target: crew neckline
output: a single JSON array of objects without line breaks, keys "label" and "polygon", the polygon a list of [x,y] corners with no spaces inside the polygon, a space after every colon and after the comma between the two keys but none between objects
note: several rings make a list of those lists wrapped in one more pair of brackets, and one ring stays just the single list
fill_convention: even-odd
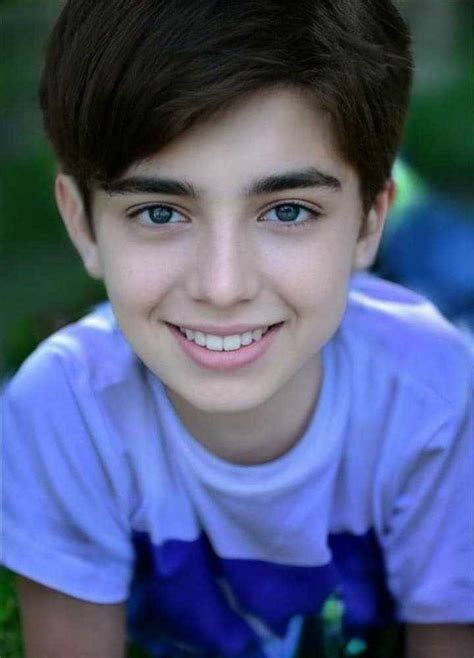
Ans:
[{"label": "crew neckline", "polygon": [[[163,440],[167,442],[171,454],[175,460],[178,452],[188,463],[188,467],[194,471],[201,480],[212,482],[213,488],[242,491],[242,482],[253,483],[251,488],[254,494],[257,489],[267,489],[278,483],[278,487],[295,486],[295,477],[299,480],[307,476],[307,470],[313,468],[315,455],[318,461],[327,461],[335,447],[333,441],[325,441],[324,436],[331,437],[333,433],[332,425],[336,422],[339,414],[332,413],[336,403],[334,338],[322,348],[322,382],[320,392],[307,427],[300,439],[293,445],[291,449],[276,459],[260,464],[237,464],[221,458],[202,445],[187,429],[182,423],[168,396],[164,384],[149,371],[150,383],[154,394],[164,434]],[[341,390],[338,383],[337,394]],[[305,456],[311,454],[311,460]]]}]

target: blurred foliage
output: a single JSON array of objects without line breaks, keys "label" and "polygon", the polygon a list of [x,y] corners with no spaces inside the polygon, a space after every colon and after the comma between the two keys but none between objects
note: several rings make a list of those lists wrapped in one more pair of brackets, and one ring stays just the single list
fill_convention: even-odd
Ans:
[{"label": "blurred foliage", "polygon": [[[474,154],[474,3],[470,0],[460,0],[450,3],[445,0],[406,0],[402,5],[409,20],[416,14],[412,8],[422,7],[424,11],[418,10],[418,20],[413,23],[415,59],[416,68],[413,92],[402,151],[408,160],[435,189],[451,197],[470,204],[474,203],[473,170]],[[439,16],[437,29],[430,32],[430,26],[423,21],[428,12],[436,13],[435,8],[441,2],[452,11],[451,23],[442,23],[443,15]],[[441,49],[443,41],[448,45]]]},{"label": "blurred foliage", "polygon": [[434,187],[451,195],[459,195],[469,201],[473,201],[472,179],[474,156],[474,136],[473,89],[467,83],[469,79],[466,71],[466,83],[452,82],[445,90],[437,90],[419,97],[414,104],[407,126],[403,150],[411,164],[417,169],[424,172]]},{"label": "blurred foliage", "polygon": [[14,575],[4,569],[0,568],[0,654],[1,658],[21,658],[23,654],[20,630],[20,623],[15,594],[14,585]]},{"label": "blurred foliage", "polygon": [[83,271],[78,258],[68,241],[56,210],[52,190],[55,166],[51,152],[43,136],[36,98],[44,39],[56,12],[57,2],[4,1],[0,5],[0,105],[1,111],[0,136],[2,147],[0,154],[0,213],[1,225],[0,296],[3,301],[1,308],[1,338],[5,348],[1,352],[0,372],[4,373],[13,372],[41,339],[63,324],[81,315],[85,309],[104,297],[102,286],[88,278]]}]

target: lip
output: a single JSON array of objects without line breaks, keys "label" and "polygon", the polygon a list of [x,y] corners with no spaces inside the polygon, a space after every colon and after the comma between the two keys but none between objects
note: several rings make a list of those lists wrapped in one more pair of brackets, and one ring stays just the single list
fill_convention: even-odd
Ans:
[{"label": "lip", "polygon": [[[237,350],[231,351],[212,351],[200,346],[189,340],[183,335],[178,327],[174,325],[168,324],[167,325],[171,333],[186,356],[199,366],[205,369],[217,371],[223,371],[237,369],[253,363],[262,357],[269,349],[284,323],[280,323],[271,327],[261,339],[247,346],[243,346]],[[235,326],[231,328],[236,333],[244,333],[244,331],[235,331]],[[244,325],[238,325],[239,330]],[[211,330],[203,333],[213,333]],[[229,335],[227,333],[214,335]],[[230,329],[226,326],[226,332]]]}]

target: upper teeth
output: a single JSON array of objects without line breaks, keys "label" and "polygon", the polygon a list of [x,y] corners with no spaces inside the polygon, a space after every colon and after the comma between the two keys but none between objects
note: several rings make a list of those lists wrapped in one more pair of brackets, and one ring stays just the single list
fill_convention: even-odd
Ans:
[{"label": "upper teeth", "polygon": [[198,345],[213,351],[231,351],[239,349],[242,346],[250,345],[253,341],[257,341],[261,339],[263,335],[267,332],[268,326],[244,333],[224,337],[205,333],[195,330],[179,327],[180,331],[186,336],[188,340],[195,342]]}]

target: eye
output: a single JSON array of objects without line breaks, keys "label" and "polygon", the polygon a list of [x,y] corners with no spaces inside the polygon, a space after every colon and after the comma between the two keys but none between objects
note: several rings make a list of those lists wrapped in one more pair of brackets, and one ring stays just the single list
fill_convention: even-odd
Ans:
[{"label": "eye", "polygon": [[298,203],[282,203],[284,204],[279,204],[268,210],[261,216],[267,221],[274,222],[288,226],[297,225],[303,225],[320,217],[321,213],[315,210]]},{"label": "eye", "polygon": [[181,213],[169,206],[165,205],[152,205],[150,206],[142,207],[129,214],[130,218],[137,218],[139,224],[150,226],[155,225],[166,225],[186,222],[184,217]]}]

